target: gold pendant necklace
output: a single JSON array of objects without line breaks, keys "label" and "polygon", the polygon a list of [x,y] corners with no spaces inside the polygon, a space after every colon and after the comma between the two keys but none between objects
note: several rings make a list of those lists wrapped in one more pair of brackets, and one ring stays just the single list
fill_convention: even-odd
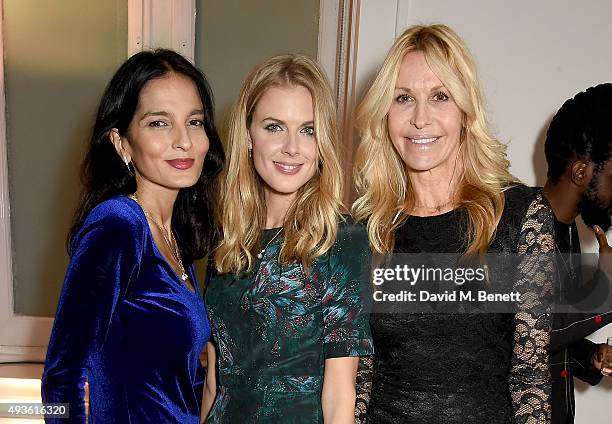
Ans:
[{"label": "gold pendant necklace", "polygon": [[179,266],[181,273],[180,277],[182,281],[186,282],[189,278],[183,265],[177,243],[173,233],[171,231],[168,238],[166,235],[166,232],[162,225],[159,224],[151,215],[148,211],[139,201],[136,195],[133,194],[128,196],[133,200],[137,202],[142,209],[146,218],[152,222],[159,230],[166,244]]}]

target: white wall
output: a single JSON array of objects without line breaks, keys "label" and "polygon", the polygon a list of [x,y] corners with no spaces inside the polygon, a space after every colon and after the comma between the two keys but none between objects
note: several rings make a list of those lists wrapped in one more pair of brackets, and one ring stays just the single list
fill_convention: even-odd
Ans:
[{"label": "white wall", "polygon": [[[590,86],[612,80],[612,2],[605,0],[582,2],[563,0],[515,1],[465,0],[459,2],[439,0],[361,0],[357,79],[357,93],[363,93],[365,86],[373,76],[393,41],[391,33],[397,35],[410,25],[421,23],[445,23],[457,31],[469,46],[478,64],[491,124],[498,138],[507,143],[512,172],[529,185],[542,185],[545,181],[546,167],[543,151],[543,139],[550,119],[565,100]],[[577,424],[603,422],[611,416],[607,405],[612,394],[612,378],[595,387],[579,384],[577,388]],[[583,227],[581,233],[583,251],[597,252],[596,243],[590,232]],[[604,342],[607,335],[612,337],[612,325],[589,337],[597,342]]]}]

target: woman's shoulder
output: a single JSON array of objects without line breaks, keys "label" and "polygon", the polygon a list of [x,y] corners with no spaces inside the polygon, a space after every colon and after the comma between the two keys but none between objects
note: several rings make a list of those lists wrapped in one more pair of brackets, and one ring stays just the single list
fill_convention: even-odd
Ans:
[{"label": "woman's shoulder", "polygon": [[92,209],[85,221],[87,223],[89,223],[101,221],[107,223],[117,222],[118,223],[129,223],[138,225],[142,225],[144,223],[140,206],[133,200],[126,196],[118,195],[110,198],[101,202]]},{"label": "woman's shoulder", "polygon": [[541,193],[541,189],[536,187],[530,187],[523,184],[517,184],[503,188],[504,200],[504,210],[502,216],[502,221],[507,220],[515,221],[523,219],[529,212],[535,204],[547,205]]},{"label": "woman's shoulder", "polygon": [[505,199],[506,207],[511,207],[519,205],[525,205],[526,208],[532,200],[537,196],[538,189],[534,187],[530,187],[520,183],[518,184],[508,185],[502,189],[503,194]]},{"label": "woman's shoulder", "polygon": [[542,232],[550,232],[554,225],[554,220],[552,210],[542,193],[542,189],[537,187],[530,187],[522,184],[518,184],[505,188],[504,193],[505,201],[504,210],[496,231],[496,239],[503,239],[507,241],[511,240],[513,246],[518,243],[522,233],[536,227]]},{"label": "woman's shoulder", "polygon": [[122,238],[129,237],[135,238],[143,235],[146,224],[139,205],[134,201],[126,196],[119,195],[110,198],[101,202],[90,211],[77,235],[77,239],[93,229],[100,229],[113,232]]},{"label": "woman's shoulder", "polygon": [[536,210],[550,210],[550,206],[544,195],[541,187],[530,187],[523,184],[519,184],[505,187],[503,190],[505,200],[504,213],[509,213],[522,218]]},{"label": "woman's shoulder", "polygon": [[137,247],[136,251],[140,251],[146,236],[147,223],[138,204],[134,201],[125,196],[114,196],[97,204],[88,214],[79,230],[71,240],[70,245],[71,256],[83,248],[90,249],[95,245],[100,249],[108,249],[112,248],[123,249]]}]

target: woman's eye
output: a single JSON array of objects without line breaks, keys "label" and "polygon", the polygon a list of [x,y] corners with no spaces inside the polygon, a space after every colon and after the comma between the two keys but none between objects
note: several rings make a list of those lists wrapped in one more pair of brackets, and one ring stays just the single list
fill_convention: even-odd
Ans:
[{"label": "woman's eye", "polygon": [[164,127],[169,125],[163,121],[155,120],[157,121],[153,121],[148,124],[149,127]]},{"label": "woman's eye", "polygon": [[306,134],[314,137],[315,131],[314,127],[310,126],[306,127],[305,127],[300,130],[301,133]]},{"label": "woman's eye", "polygon": [[282,128],[277,124],[269,124],[264,128],[268,131],[274,133],[282,130]]},{"label": "woman's eye", "polygon": [[433,96],[433,100],[436,101],[445,101],[449,100],[450,96],[445,93],[440,91],[441,92],[436,92]]},{"label": "woman's eye", "polygon": [[397,103],[402,104],[409,102],[411,100],[410,96],[409,96],[405,94],[402,94],[398,96],[395,99]]},{"label": "woman's eye", "polygon": [[189,125],[192,126],[203,127],[204,125],[204,124],[203,120],[199,119],[193,119],[189,121]]}]

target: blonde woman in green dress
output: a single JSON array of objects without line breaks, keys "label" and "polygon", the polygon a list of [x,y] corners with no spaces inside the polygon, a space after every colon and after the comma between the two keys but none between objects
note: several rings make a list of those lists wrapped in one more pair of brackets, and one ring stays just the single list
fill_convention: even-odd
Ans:
[{"label": "blonde woman in green dress", "polygon": [[366,306],[369,264],[369,247],[365,229],[342,215],[342,171],[339,160],[334,104],[329,87],[320,69],[312,60],[300,55],[275,56],[256,67],[247,78],[232,113],[228,141],[229,160],[224,177],[224,193],[219,212],[222,240],[215,253],[205,298],[211,321],[215,349],[209,349],[209,365],[218,361],[217,374],[213,365],[209,367],[203,407],[208,423],[266,422],[299,423],[350,423],[354,422],[355,382],[358,357],[373,353]]}]

